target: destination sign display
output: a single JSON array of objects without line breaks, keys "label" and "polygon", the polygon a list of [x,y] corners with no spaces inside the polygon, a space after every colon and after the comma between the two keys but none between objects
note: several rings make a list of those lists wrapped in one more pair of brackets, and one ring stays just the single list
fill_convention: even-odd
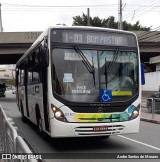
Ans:
[{"label": "destination sign display", "polygon": [[115,46],[121,46],[132,47],[136,47],[136,40],[134,36],[129,34],[123,34],[107,32],[89,31],[83,31],[59,30],[53,30],[52,33],[52,41],[55,42],[67,43],[80,44],[85,44],[98,45]]}]

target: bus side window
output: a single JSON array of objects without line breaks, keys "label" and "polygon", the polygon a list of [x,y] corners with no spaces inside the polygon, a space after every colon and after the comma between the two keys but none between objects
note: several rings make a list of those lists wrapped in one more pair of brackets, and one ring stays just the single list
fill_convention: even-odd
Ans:
[{"label": "bus side window", "polygon": [[24,85],[24,70],[22,68],[20,71],[20,83],[19,83],[21,86]]},{"label": "bus side window", "polygon": [[29,57],[28,62],[29,62],[28,65],[29,63],[28,72],[28,84],[37,84],[41,82],[41,75],[40,70],[41,72],[41,66],[39,57],[39,53],[37,52],[33,52],[33,54]]},{"label": "bus side window", "polygon": [[41,65],[39,57],[39,53],[35,53],[34,57],[34,61],[35,65],[32,70],[33,76],[32,80],[34,84],[35,83],[39,83],[42,82],[41,73]]},{"label": "bus side window", "polygon": [[28,71],[28,84],[32,84],[32,72]]}]

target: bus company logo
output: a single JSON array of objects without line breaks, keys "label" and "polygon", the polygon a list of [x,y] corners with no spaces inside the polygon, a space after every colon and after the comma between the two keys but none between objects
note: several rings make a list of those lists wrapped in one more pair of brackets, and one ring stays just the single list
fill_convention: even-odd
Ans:
[{"label": "bus company logo", "polygon": [[98,107],[98,112],[101,113],[103,112],[103,107]]},{"label": "bus company logo", "polygon": [[102,118],[97,118],[98,121],[101,122],[105,119]]}]

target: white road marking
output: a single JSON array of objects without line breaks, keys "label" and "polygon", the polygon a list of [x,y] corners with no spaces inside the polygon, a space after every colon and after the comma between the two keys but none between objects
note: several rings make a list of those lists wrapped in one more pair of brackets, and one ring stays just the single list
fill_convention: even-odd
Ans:
[{"label": "white road marking", "polygon": [[145,146],[149,147],[156,150],[160,151],[160,148],[156,147],[153,146],[139,141],[133,139],[120,135],[118,135],[119,137],[129,140],[133,142],[138,143]]}]

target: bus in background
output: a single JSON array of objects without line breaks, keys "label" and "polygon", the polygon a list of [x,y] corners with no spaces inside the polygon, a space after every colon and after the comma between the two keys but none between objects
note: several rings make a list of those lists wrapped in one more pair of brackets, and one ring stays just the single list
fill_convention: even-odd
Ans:
[{"label": "bus in background", "polygon": [[51,27],[41,34],[39,38],[34,43],[19,60],[16,65],[16,77],[17,99],[18,107],[22,115],[23,120],[29,120],[36,124],[39,132],[45,132],[51,136],[56,138],[63,137],[76,137],[99,136],[109,137],[110,135],[114,135],[132,133],[136,133],[139,131],[140,115],[141,91],[141,78],[140,57],[137,39],[135,35],[131,32],[103,28],[89,27]]},{"label": "bus in background", "polygon": [[5,97],[6,96],[5,91],[6,91],[6,87],[5,83],[4,83],[0,81],[0,97]]}]

